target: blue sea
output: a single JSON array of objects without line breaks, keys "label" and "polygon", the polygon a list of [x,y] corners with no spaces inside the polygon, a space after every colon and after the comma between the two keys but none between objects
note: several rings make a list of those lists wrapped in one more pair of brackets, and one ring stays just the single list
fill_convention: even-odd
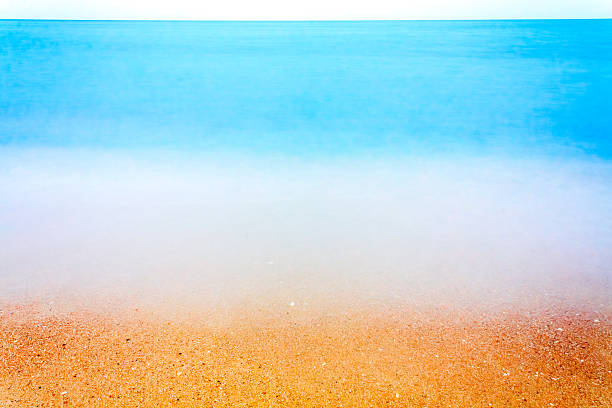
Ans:
[{"label": "blue sea", "polygon": [[588,301],[609,309],[612,288],[612,20],[301,22],[224,22],[34,21],[4,20],[0,22],[0,300],[10,296],[40,298],[41,293],[84,293],[108,298],[140,295],[152,301],[224,301],[273,295],[300,304],[318,298],[359,297],[444,304],[455,302],[522,305],[527,299],[561,299],[573,305]]},{"label": "blue sea", "polygon": [[171,147],[191,149],[308,155],[429,151],[522,154],[571,154],[579,152],[605,158],[612,156],[612,20],[305,22],[180,22],[36,21],[0,20],[0,144],[23,146]]}]

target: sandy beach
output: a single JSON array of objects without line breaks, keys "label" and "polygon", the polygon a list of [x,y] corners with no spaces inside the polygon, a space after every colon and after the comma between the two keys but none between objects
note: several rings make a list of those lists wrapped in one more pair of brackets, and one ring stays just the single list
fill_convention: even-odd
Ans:
[{"label": "sandy beach", "polygon": [[277,305],[274,310],[242,309],[226,310],[222,322],[195,318],[173,319],[134,308],[115,313],[83,311],[58,312],[40,304],[3,305],[0,315],[0,404],[4,407],[42,407],[65,406],[94,407],[238,407],[373,407],[611,407],[612,349],[610,313],[559,307],[544,308],[533,313],[502,311],[487,313],[438,308],[417,310],[400,305],[383,307],[375,306],[304,313],[300,304]]},{"label": "sandy beach", "polygon": [[[190,21],[176,21],[170,9],[154,21],[114,17],[111,8],[129,4],[96,0],[57,1],[75,12],[61,14],[61,5],[36,5],[40,0],[7,2],[25,7],[15,16],[5,14],[18,8],[0,1],[0,408],[269,407],[612,408],[612,1],[605,14],[575,0],[569,4],[511,4],[520,12],[501,12],[501,2],[429,6],[458,14],[405,22],[400,17],[358,21],[192,21],[198,13],[185,12]],[[84,3],[98,1],[93,19],[77,20]],[[325,11],[358,9],[360,1],[336,7],[325,2]],[[483,8],[494,20],[479,20],[472,8]],[[162,2],[142,2],[142,12],[154,10]],[[520,20],[531,6],[538,19]],[[569,19],[555,20],[560,9]],[[274,11],[291,2],[275,2]],[[397,7],[418,8],[404,1]]]}]

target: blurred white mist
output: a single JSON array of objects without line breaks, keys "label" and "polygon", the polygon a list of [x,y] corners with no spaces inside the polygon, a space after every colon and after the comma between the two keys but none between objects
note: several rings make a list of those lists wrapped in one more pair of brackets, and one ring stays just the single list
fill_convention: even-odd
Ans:
[{"label": "blurred white mist", "polygon": [[547,293],[564,287],[570,293],[600,287],[599,296],[609,294],[612,257],[612,167],[608,162],[566,158],[520,159],[464,156],[351,158],[321,160],[194,154],[181,152],[60,149],[4,149],[0,153],[0,298],[9,299],[71,293],[95,293],[102,296],[135,295],[159,299],[217,301],[282,294],[302,300],[317,295],[336,297],[357,295],[381,299],[435,299],[473,301],[475,297],[520,301],[533,293]]}]

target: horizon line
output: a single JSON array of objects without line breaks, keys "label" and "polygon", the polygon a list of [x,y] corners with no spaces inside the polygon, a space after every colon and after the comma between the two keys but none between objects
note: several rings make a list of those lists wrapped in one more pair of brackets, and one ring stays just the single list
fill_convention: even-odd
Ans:
[{"label": "horizon line", "polygon": [[0,21],[60,21],[83,22],[92,22],[96,21],[103,22],[417,22],[454,21],[458,22],[463,21],[469,22],[470,21],[582,21],[605,20],[612,20],[612,17],[566,18],[560,18],[521,17],[517,18],[476,18],[472,19],[468,18],[450,19],[393,19],[375,18],[353,19],[146,19],[95,19],[47,18],[0,18]]}]

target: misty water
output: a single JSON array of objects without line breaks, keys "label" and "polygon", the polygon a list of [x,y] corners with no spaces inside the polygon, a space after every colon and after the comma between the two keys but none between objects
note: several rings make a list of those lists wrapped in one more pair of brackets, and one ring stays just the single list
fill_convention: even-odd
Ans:
[{"label": "misty water", "polygon": [[91,292],[106,297],[133,295],[157,302],[216,302],[266,296],[288,302],[359,297],[379,301],[522,303],[534,297],[554,296],[574,303],[588,299],[609,302],[612,249],[612,86],[611,21],[568,21],[257,23],[0,21],[0,296],[8,300]]}]

